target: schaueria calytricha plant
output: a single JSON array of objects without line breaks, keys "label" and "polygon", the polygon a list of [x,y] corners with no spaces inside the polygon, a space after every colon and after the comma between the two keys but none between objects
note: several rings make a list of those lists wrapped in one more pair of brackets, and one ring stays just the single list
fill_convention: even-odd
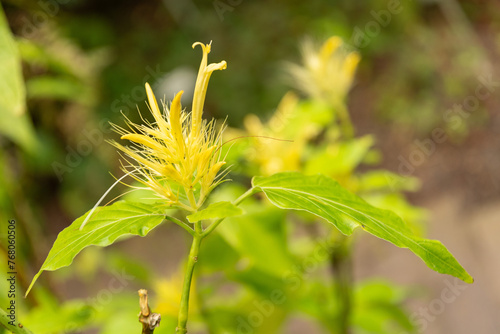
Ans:
[{"label": "schaueria calytricha plant", "polygon": [[[180,102],[182,92],[178,93],[169,105],[160,108],[149,85],[145,85],[150,109],[155,121],[151,123],[135,124],[127,120],[129,130],[115,125],[122,139],[132,142],[130,146],[112,142],[123,154],[125,175],[114,184],[119,182],[128,175],[143,185],[133,189],[150,189],[156,196],[157,202],[153,204],[139,201],[121,200],[107,206],[96,206],[60,233],[41,269],[35,277],[30,287],[44,270],[49,271],[70,265],[77,254],[90,245],[108,246],[124,235],[145,235],[165,220],[173,222],[185,229],[193,238],[186,266],[176,333],[187,333],[189,299],[192,277],[199,255],[200,245],[203,239],[210,235],[225,218],[244,214],[238,205],[245,199],[258,192],[264,192],[270,203],[280,208],[306,211],[333,225],[344,235],[350,235],[358,227],[399,247],[410,249],[435,271],[455,276],[467,282],[472,282],[472,278],[443,245],[439,241],[423,239],[415,236],[402,220],[392,212],[373,207],[341,186],[329,176],[319,174],[307,175],[297,172],[283,172],[252,178],[252,188],[232,201],[223,201],[206,204],[213,189],[223,181],[225,163],[221,153],[221,132],[216,130],[214,121],[208,122],[202,118],[204,102],[208,84],[212,71],[226,69],[226,61],[210,65],[207,60],[211,45],[196,43],[192,47],[199,45],[204,52],[196,83],[191,113],[183,111]],[[182,219],[170,216],[171,208],[175,208],[186,213]]]},{"label": "schaueria calytricha plant", "polygon": [[[207,123],[202,117],[204,102],[209,80],[213,71],[227,68],[226,62],[207,65],[207,59],[211,48],[211,44],[194,43],[193,47],[200,45],[203,50],[203,56],[195,86],[191,114],[183,111],[180,103],[183,92],[181,91],[175,96],[169,108],[165,108],[165,114],[161,111],[149,84],[145,84],[150,108],[156,123],[143,125],[129,123],[130,132],[116,125],[117,132],[122,134],[121,139],[127,139],[134,143],[134,147],[125,147],[115,142],[112,144],[136,162],[125,167],[125,172],[150,189],[169,206],[175,206],[193,213],[197,212],[204,203],[208,195],[221,181],[222,176],[218,174],[225,163],[221,158],[221,134],[217,132],[213,121]],[[201,221],[195,221],[194,230],[189,232],[193,235],[193,241],[189,255],[182,295],[177,332],[182,333],[188,332],[186,328],[191,281],[201,241],[209,232],[204,233]],[[181,190],[187,198],[187,204],[182,200],[180,194]]]}]

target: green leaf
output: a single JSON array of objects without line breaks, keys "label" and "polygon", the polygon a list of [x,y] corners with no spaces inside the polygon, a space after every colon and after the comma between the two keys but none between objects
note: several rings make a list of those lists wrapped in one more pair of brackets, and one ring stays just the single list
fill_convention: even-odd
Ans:
[{"label": "green leaf", "polygon": [[360,282],[355,286],[353,294],[353,304],[355,306],[352,311],[352,326],[359,329],[360,332],[377,334],[396,333],[416,333],[415,328],[403,306],[405,300],[409,298],[410,290],[403,287],[396,286],[392,283],[376,279],[374,280]]},{"label": "green leaf", "polygon": [[21,62],[18,50],[6,20],[3,10],[0,5],[0,118],[3,120],[0,123],[0,132],[7,137],[30,152],[34,152],[36,143],[32,126],[31,121],[26,112],[26,106],[25,104],[26,96],[21,67]]},{"label": "green leaf", "polygon": [[90,211],[76,220],[68,227],[63,230],[58,236],[39,272],[34,277],[26,294],[28,294],[36,280],[43,271],[53,271],[71,264],[75,256],[85,248],[92,245],[104,247],[114,243],[118,238],[129,235],[134,235],[145,236],[154,228],[162,222],[166,216],[162,210],[154,206],[142,203],[120,201],[108,206],[102,207],[98,207],[94,212],[81,231],[80,227]]},{"label": "green leaf", "polygon": [[187,216],[187,219],[192,223],[202,220],[223,218],[237,216],[243,214],[243,210],[239,208],[230,202],[224,201],[208,205],[205,209],[199,211],[191,215]]},{"label": "green leaf", "polygon": [[[322,148],[306,162],[305,171],[307,173],[322,173],[328,175],[341,175],[353,173],[353,170],[361,164],[373,145],[374,141],[372,136],[366,136],[343,142],[339,142],[329,146],[328,149]],[[337,163],[329,163],[334,160]]]},{"label": "green leaf", "polygon": [[85,88],[82,83],[75,79],[70,77],[58,76],[56,77],[45,75],[44,76],[40,76],[30,79],[26,84],[26,88],[29,98],[42,98],[57,99],[71,101],[76,101],[85,104],[89,99],[86,93]]},{"label": "green leaf", "polygon": [[218,232],[232,248],[238,252],[248,267],[254,267],[260,271],[279,277],[294,265],[292,257],[288,251],[286,239],[286,229],[284,212],[271,206],[265,206],[257,211],[248,212],[243,216],[235,218],[231,218],[227,220],[217,228]]},{"label": "green leaf", "polygon": [[405,223],[393,212],[376,208],[370,205],[360,198],[352,194],[340,186],[336,181],[323,175],[307,176],[294,172],[276,174],[269,177],[255,177],[252,181],[254,187],[262,190],[273,204],[284,209],[293,209],[307,211],[325,219],[338,228],[343,234],[350,235],[359,225],[366,231],[399,247],[409,249],[418,256],[432,269],[440,273],[448,274],[459,278],[468,283],[472,283],[473,279],[440,241],[425,239],[416,237]]},{"label": "green leaf", "polygon": [[95,309],[90,305],[86,305],[82,300],[73,300],[60,305],[46,305],[38,306],[31,311],[23,320],[23,324],[32,331],[37,334],[41,334],[64,333],[68,328],[68,324],[72,325],[71,329],[73,330],[82,329],[88,327],[88,323],[95,315]]},{"label": "green leaf", "polygon": [[415,177],[407,177],[385,170],[372,170],[365,173],[360,176],[359,192],[382,191],[409,191],[413,192],[418,190],[420,188],[421,184],[419,179]]}]

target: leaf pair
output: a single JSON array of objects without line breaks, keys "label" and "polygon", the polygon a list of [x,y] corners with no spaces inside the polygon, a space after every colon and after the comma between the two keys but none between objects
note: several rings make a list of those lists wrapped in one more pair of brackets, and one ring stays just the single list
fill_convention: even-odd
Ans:
[{"label": "leaf pair", "polygon": [[[390,211],[375,208],[357,196],[349,192],[332,179],[323,175],[305,176],[301,173],[279,173],[269,177],[255,177],[252,182],[254,189],[265,193],[271,203],[282,209],[303,210],[314,214],[330,222],[344,234],[349,235],[358,227],[401,248],[407,248],[417,255],[432,269],[440,273],[452,275],[468,283],[472,283],[473,279],[441,242],[417,237],[398,216]],[[102,207],[93,213],[84,229],[79,231],[80,225],[89,213],[77,219],[68,227],[60,233],[42,267],[33,279],[28,292],[43,270],[52,271],[71,264],[75,256],[85,248],[92,245],[107,246],[116,241],[119,237],[127,235],[137,235],[144,236],[165,219],[177,220],[167,216],[159,206],[135,202],[119,201],[107,207]],[[229,202],[219,202],[187,217],[192,222],[210,219],[221,219],[242,214],[241,210]]]}]

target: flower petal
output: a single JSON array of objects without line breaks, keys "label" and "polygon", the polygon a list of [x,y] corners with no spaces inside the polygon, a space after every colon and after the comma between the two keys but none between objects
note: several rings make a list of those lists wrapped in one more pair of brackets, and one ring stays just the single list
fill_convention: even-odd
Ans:
[{"label": "flower petal", "polygon": [[178,158],[183,160],[185,151],[184,144],[185,146],[182,128],[181,115],[181,98],[184,91],[179,91],[181,92],[177,93],[172,102],[170,109],[170,116],[169,120],[171,129],[172,136],[175,140],[177,145],[178,151]]},{"label": "flower petal", "polygon": [[208,84],[212,71],[226,69],[227,65],[225,61],[215,64],[211,64],[207,66],[207,62],[208,54],[211,50],[211,44],[206,45],[199,42],[193,44],[193,48],[198,45],[202,46],[203,56],[200,66],[195,86],[192,108],[192,121],[191,136],[196,137],[200,135],[203,109]]},{"label": "flower petal", "polygon": [[156,99],[152,90],[148,82],[145,85],[148,99],[151,110],[152,113],[161,131],[166,132],[168,131],[168,125],[166,121],[165,121],[161,112],[158,106]]}]

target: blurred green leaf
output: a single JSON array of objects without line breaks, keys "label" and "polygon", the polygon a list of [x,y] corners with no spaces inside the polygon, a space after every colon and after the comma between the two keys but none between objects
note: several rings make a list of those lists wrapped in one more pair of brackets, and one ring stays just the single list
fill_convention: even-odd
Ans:
[{"label": "blurred green leaf", "polygon": [[164,211],[154,206],[141,203],[119,201],[109,206],[97,208],[88,221],[84,228],[80,230],[81,225],[92,210],[74,221],[70,226],[65,229],[59,234],[46,259],[38,273],[34,277],[26,294],[27,294],[37,279],[44,270],[49,271],[53,271],[71,264],[75,256],[86,247],[93,245],[104,247],[111,244],[121,237],[131,235],[145,236],[154,228],[162,222],[165,217]]},{"label": "blurred green leaf", "polygon": [[202,242],[200,253],[204,255],[198,259],[198,264],[197,266],[201,272],[208,273],[234,270],[236,264],[240,259],[241,257],[239,253],[227,243],[221,235],[217,233],[212,233],[209,238],[207,238]]},{"label": "blurred green leaf", "polygon": [[81,103],[87,102],[87,98],[85,89],[79,81],[72,78],[67,78],[60,76],[56,77],[48,76],[38,76],[38,77],[30,79],[27,83],[26,87],[29,98],[43,98],[58,99],[72,101],[77,101]]},{"label": "blurred green leaf", "polygon": [[3,120],[0,123],[0,133],[1,133],[28,151],[33,152],[36,143],[30,118],[26,112],[26,106],[25,102],[26,96],[21,67],[21,62],[18,50],[6,20],[3,10],[0,5],[0,118]]},{"label": "blurred green leaf", "polygon": [[[274,290],[279,290],[285,293],[283,289],[283,280],[281,276],[276,274],[270,273],[261,269],[257,265],[253,265],[240,269],[242,270],[235,270],[228,274],[228,278],[243,283],[245,287],[250,288],[257,294],[262,297],[267,297],[271,295]],[[279,274],[283,275],[284,271]]]},{"label": "blurred green leaf", "polygon": [[419,189],[421,184],[419,179],[415,177],[405,177],[395,173],[385,170],[372,170],[364,173],[360,178],[359,192],[382,191],[415,191]]},{"label": "blurred green leaf", "polygon": [[336,181],[323,175],[307,176],[300,173],[290,172],[286,173],[279,173],[269,177],[255,177],[252,181],[254,187],[262,190],[273,204],[281,208],[303,210],[313,213],[327,220],[339,229],[343,234],[350,235],[359,225],[366,231],[399,247],[409,249],[418,256],[432,269],[440,273],[448,274],[459,278],[468,283],[472,283],[473,279],[446,248],[443,244],[438,241],[420,238],[416,237],[405,223],[393,212],[376,208],[341,187]]},{"label": "blurred green leaf", "polygon": [[76,300],[74,301],[66,302],[60,306],[48,305],[44,305],[33,310],[23,320],[23,324],[32,331],[37,334],[47,334],[72,332],[86,327],[89,321],[94,315],[94,310],[83,302]]},{"label": "blurred green leaf", "polygon": [[[97,315],[95,321],[100,324],[99,330],[98,334],[112,334],[116,333],[127,334],[131,334],[140,333],[142,326],[139,322],[137,317],[138,313],[139,299],[136,292],[126,291],[121,293],[115,294],[109,303],[99,303],[95,306]],[[152,310],[154,313],[155,310],[152,305]],[[162,318],[162,325],[164,325],[163,320]]]},{"label": "blurred green leaf", "polygon": [[230,202],[224,201],[223,202],[219,202],[208,205],[206,208],[195,213],[187,216],[187,219],[192,223],[202,220],[215,219],[221,218],[232,217],[237,216],[243,214],[243,209],[239,208]]},{"label": "blurred green leaf", "polygon": [[[319,100],[309,99],[300,102],[297,114],[294,120],[295,125],[299,129],[305,125],[303,124],[314,124],[319,126],[324,127],[330,124],[333,118],[334,114],[328,104],[324,102]],[[293,130],[289,133],[294,133]]]},{"label": "blurred green leaf", "polygon": [[243,216],[228,219],[216,229],[220,234],[240,255],[244,259],[242,263],[246,262],[248,267],[256,267],[265,272],[270,273],[279,277],[286,271],[293,266],[292,258],[287,249],[284,216],[283,212],[272,207],[268,207],[256,212],[252,212]]},{"label": "blurred green leaf", "polygon": [[328,175],[344,175],[352,173],[353,170],[359,166],[373,145],[373,137],[368,135],[363,137],[344,142],[334,144],[325,148],[321,147],[317,154],[307,161],[305,168],[306,173],[322,173]]},{"label": "blurred green leaf", "polygon": [[[126,289],[118,293],[112,293],[109,298],[103,299],[99,298],[99,292],[91,298],[86,299],[95,311],[95,316],[91,319],[93,327],[97,327],[100,329],[95,333],[104,334],[116,333],[125,334],[131,334],[140,333],[142,326],[138,320],[138,312],[139,300],[137,292]],[[168,324],[167,317],[162,317],[162,326]],[[152,312],[156,311],[154,304],[151,303]]]},{"label": "blurred green leaf", "polygon": [[[27,39],[20,39],[18,42],[18,47],[20,55],[23,61],[32,66],[42,68],[47,71],[53,73],[60,75],[73,77],[77,78],[78,77],[72,67],[67,62],[67,55],[62,55],[59,53],[51,53],[48,49],[47,45]],[[66,45],[70,45],[70,42],[66,41]],[[64,52],[61,48],[58,52]]]},{"label": "blurred green leaf", "polygon": [[113,251],[107,253],[106,262],[108,264],[106,267],[107,270],[112,273],[114,269],[112,268],[126,268],[127,273],[132,276],[139,281],[149,284],[154,274],[148,264],[141,260],[135,259],[124,253],[120,251]]},{"label": "blurred green leaf", "polygon": [[355,289],[353,298],[354,300],[354,305],[352,321],[354,327],[363,330],[363,332],[381,334],[400,332],[413,333],[415,330],[406,313],[403,308],[403,303],[407,295],[406,289],[399,287],[395,287],[392,283],[379,280],[370,280],[358,284]]}]

